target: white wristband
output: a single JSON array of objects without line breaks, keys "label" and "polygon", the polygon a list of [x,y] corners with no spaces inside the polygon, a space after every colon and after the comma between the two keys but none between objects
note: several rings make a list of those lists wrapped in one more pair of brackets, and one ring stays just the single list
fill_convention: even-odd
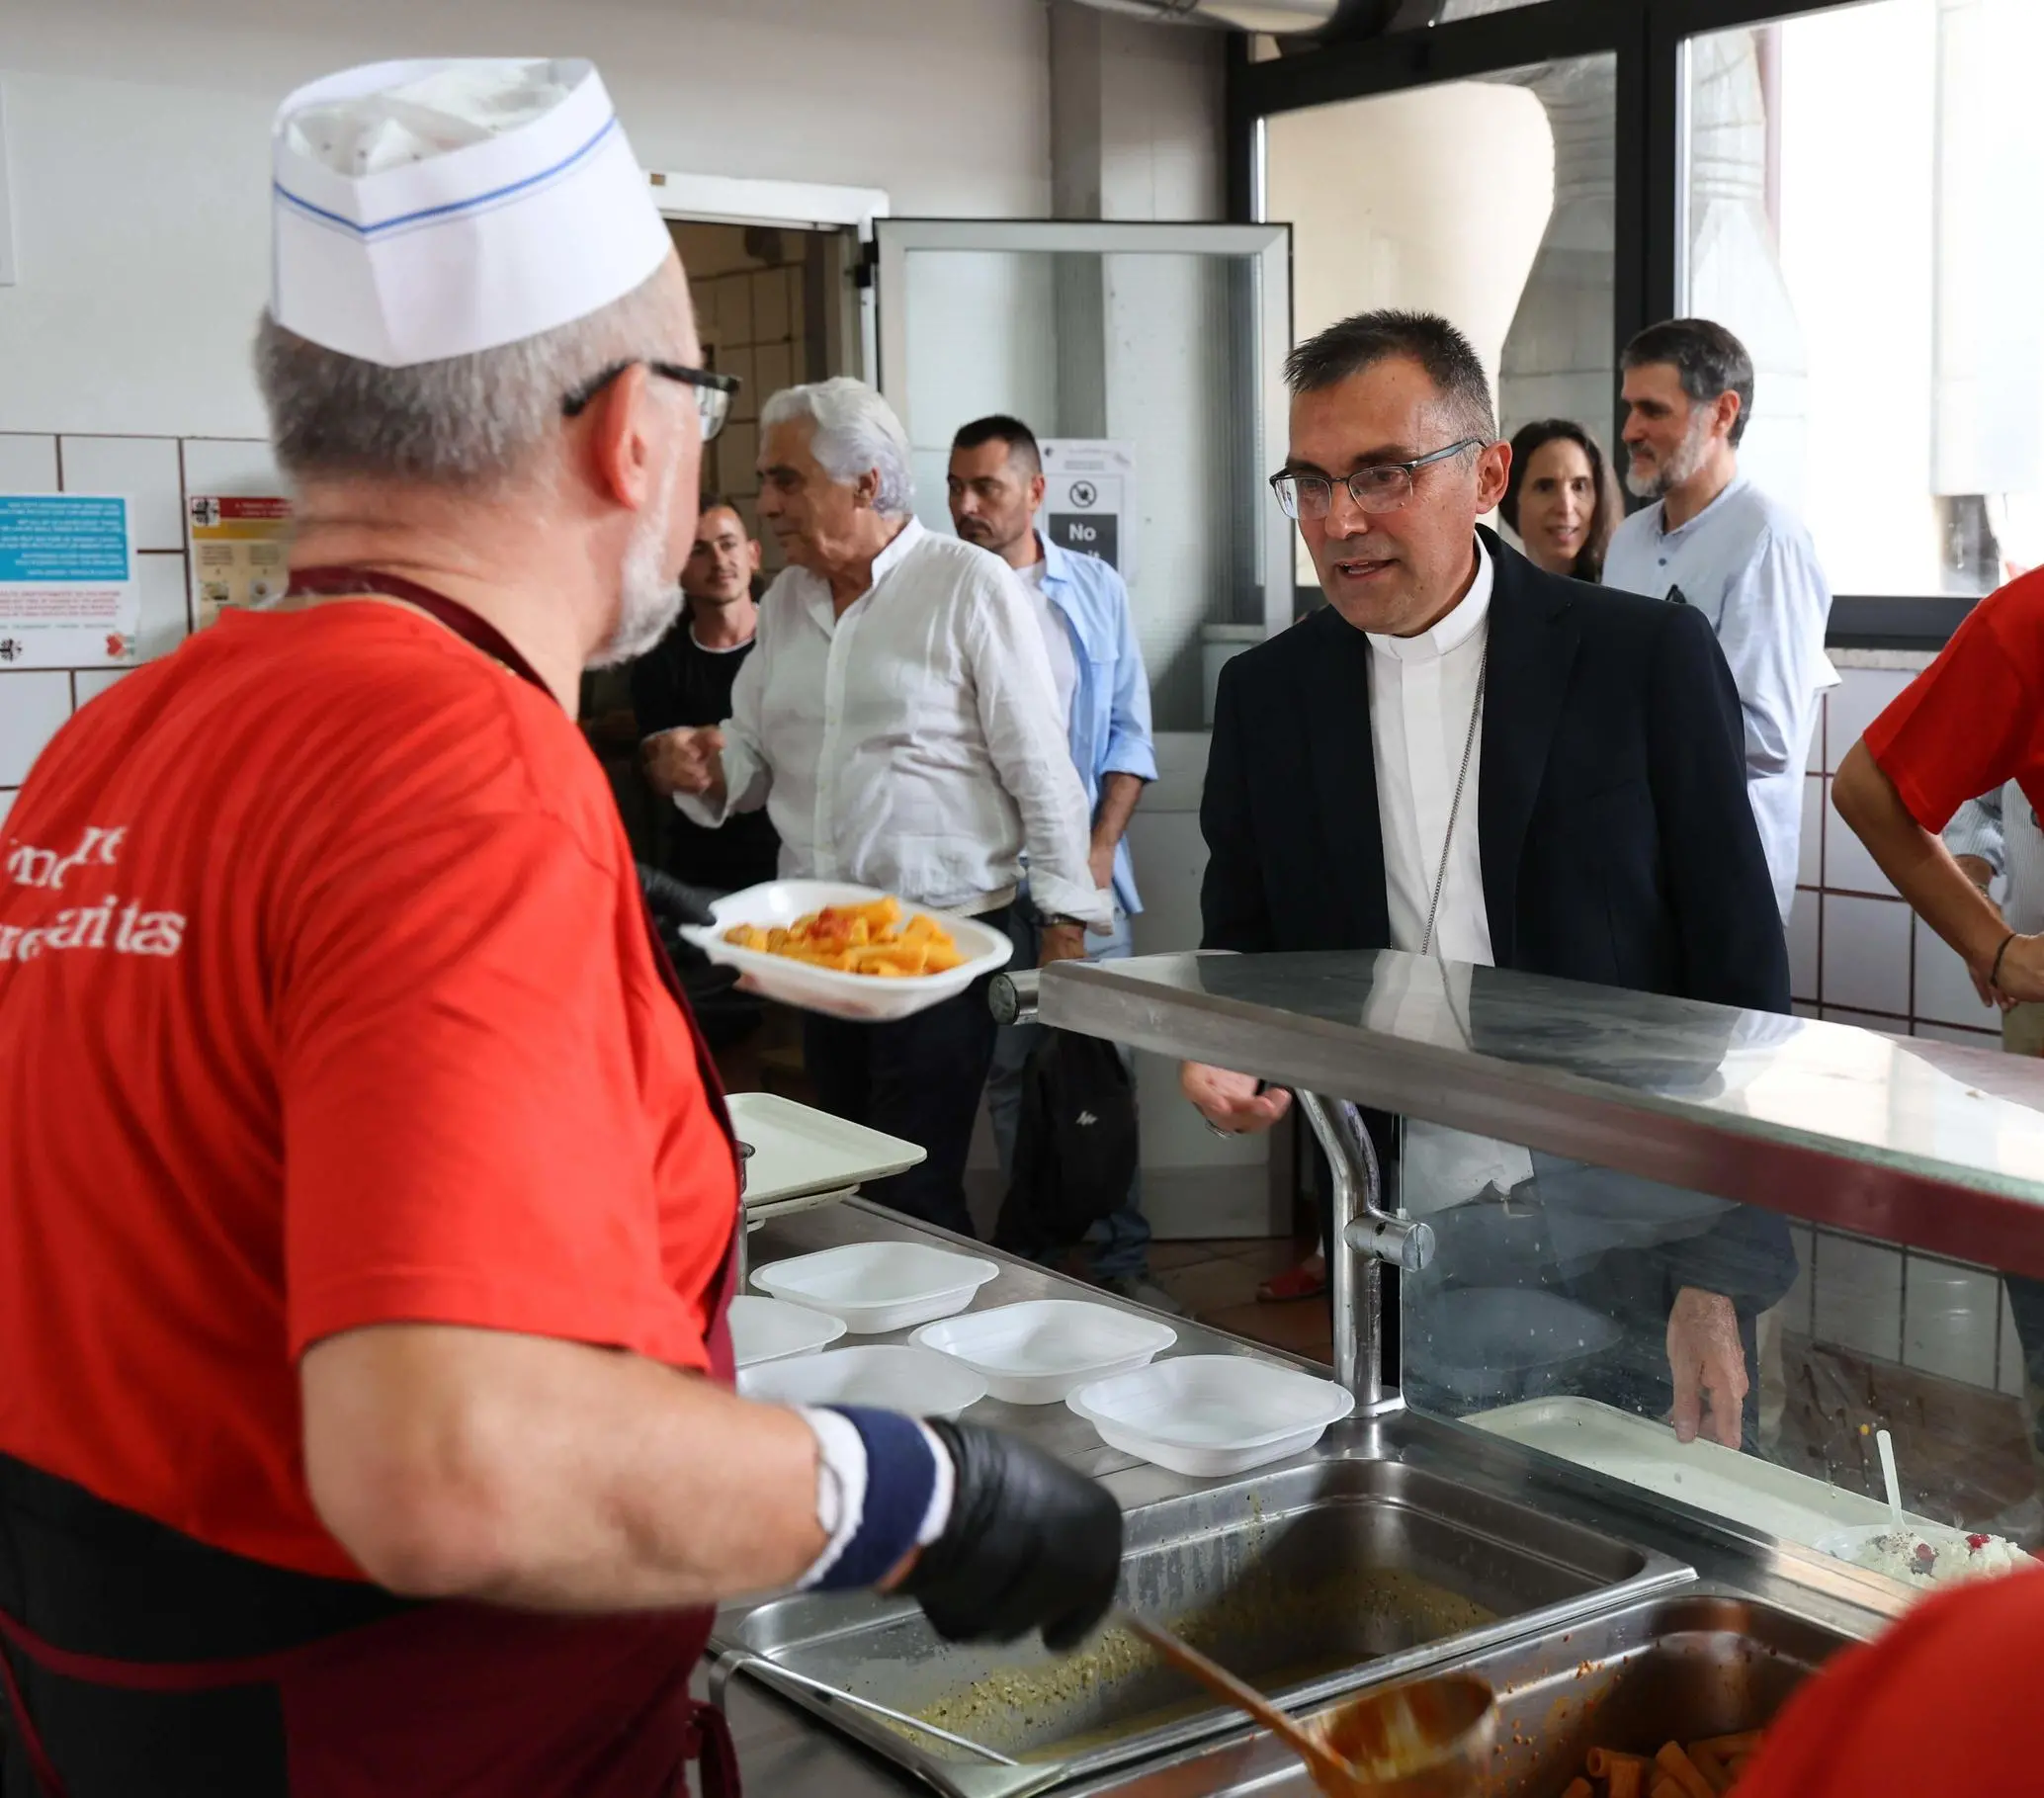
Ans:
[{"label": "white wristband", "polygon": [[837,1562],[858,1531],[863,1515],[867,1477],[867,1459],[864,1440],[851,1420],[836,1412],[798,1406],[797,1413],[810,1428],[817,1442],[816,1517],[827,1539],[822,1552],[796,1584],[799,1589],[809,1588],[822,1579]]}]

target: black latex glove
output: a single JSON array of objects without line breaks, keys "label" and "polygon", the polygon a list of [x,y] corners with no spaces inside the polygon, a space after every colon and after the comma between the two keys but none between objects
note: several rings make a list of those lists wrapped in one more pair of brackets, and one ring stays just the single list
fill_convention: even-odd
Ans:
[{"label": "black latex glove", "polygon": [[1119,1506],[1105,1488],[1018,1438],[986,1427],[932,1418],[925,1421],[945,1445],[956,1470],[955,1495],[945,1532],[921,1551],[899,1589],[918,1599],[936,1632],[949,1641],[1009,1641],[1039,1627],[1047,1647],[1060,1652],[1075,1646],[1100,1622],[1114,1598],[1122,1552],[1123,1520]]},{"label": "black latex glove", "polygon": [[699,1004],[729,990],[738,978],[736,970],[712,964],[704,952],[680,935],[681,926],[707,926],[714,921],[710,906],[713,894],[682,882],[643,863],[636,864],[639,882],[660,939],[691,1000]]}]

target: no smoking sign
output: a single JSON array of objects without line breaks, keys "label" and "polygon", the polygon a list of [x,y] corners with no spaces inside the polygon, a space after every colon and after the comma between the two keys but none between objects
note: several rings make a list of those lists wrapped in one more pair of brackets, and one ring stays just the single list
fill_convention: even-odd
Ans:
[{"label": "no smoking sign", "polygon": [[1046,540],[1069,552],[1094,555],[1129,578],[1133,547],[1133,447],[1125,443],[1102,440],[1047,439],[1041,445],[1046,485],[1042,524]]}]

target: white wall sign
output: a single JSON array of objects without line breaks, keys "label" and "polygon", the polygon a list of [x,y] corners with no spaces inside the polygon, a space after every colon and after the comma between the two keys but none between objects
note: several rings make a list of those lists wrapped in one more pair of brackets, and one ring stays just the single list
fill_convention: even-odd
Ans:
[{"label": "white wall sign", "polygon": [[1046,490],[1040,520],[1046,540],[1067,550],[1094,555],[1118,569],[1126,583],[1133,581],[1136,551],[1135,463],[1133,445],[1121,441],[1055,438],[1040,440]]},{"label": "white wall sign", "polygon": [[0,494],[0,668],[95,667],[133,661],[139,622],[139,596],[134,574],[130,502],[125,496],[66,494]]}]

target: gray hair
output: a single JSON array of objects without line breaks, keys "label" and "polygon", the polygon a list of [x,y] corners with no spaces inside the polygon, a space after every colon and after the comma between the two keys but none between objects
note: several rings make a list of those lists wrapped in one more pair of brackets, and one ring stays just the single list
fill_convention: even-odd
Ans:
[{"label": "gray hair", "polygon": [[871,471],[879,476],[874,508],[889,517],[906,516],[913,510],[914,490],[910,446],[894,408],[872,387],[855,379],[838,377],[784,389],[769,397],[759,414],[762,429],[806,418],[813,422],[812,454],[833,480],[849,483]]},{"label": "gray hair", "polygon": [[268,408],[277,460],[291,476],[397,478],[450,488],[488,489],[524,472],[554,438],[566,396],[615,365],[657,354],[672,336],[672,300],[662,289],[664,267],[638,288],[593,313],[504,346],[406,367],[388,368],[326,348],[288,330],[266,311],[256,331],[255,372]]}]

